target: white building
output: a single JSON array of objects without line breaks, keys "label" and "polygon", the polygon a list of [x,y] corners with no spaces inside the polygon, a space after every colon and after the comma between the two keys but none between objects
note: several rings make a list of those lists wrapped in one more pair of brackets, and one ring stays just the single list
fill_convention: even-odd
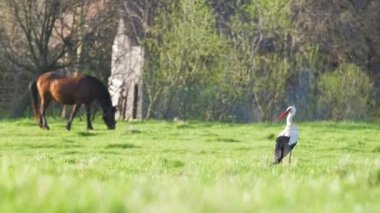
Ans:
[{"label": "white building", "polygon": [[121,17],[112,49],[112,64],[111,75],[109,79],[109,89],[111,94],[113,105],[117,107],[116,118],[125,120],[142,119],[142,107],[143,101],[142,97],[143,91],[142,76],[144,60],[144,52],[142,47],[136,44],[128,35],[125,20]]}]

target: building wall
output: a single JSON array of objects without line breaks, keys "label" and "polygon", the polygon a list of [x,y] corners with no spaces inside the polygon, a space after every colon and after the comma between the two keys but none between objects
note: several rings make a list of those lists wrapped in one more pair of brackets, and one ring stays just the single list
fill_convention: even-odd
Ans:
[{"label": "building wall", "polygon": [[127,34],[124,19],[120,19],[117,33],[112,50],[112,62],[111,75],[109,79],[109,88],[112,98],[113,105],[117,107],[116,117],[119,119],[129,120],[134,119],[142,119],[142,97],[143,91],[142,80],[142,76],[144,57],[144,52],[142,47],[133,44]]}]

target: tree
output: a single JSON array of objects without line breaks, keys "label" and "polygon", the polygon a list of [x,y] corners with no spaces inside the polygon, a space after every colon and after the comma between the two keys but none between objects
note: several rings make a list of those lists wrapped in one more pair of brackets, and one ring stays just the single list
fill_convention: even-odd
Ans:
[{"label": "tree", "polygon": [[44,1],[27,1],[5,0],[2,7],[6,9],[7,13],[5,18],[10,25],[8,28],[2,29],[4,33],[0,40],[5,48],[4,55],[13,63],[27,71],[35,74],[39,74],[44,71],[48,70],[52,70],[65,66],[57,62],[64,56],[68,49],[72,44],[70,38],[75,32],[69,28],[74,23],[69,23],[65,22],[64,17],[72,5],[70,4],[62,4],[60,0]]},{"label": "tree", "polygon": [[173,2],[166,4],[163,11],[159,11],[152,30],[152,36],[148,39],[145,42],[152,57],[148,59],[144,77],[144,81],[147,88],[146,90],[150,99],[147,116],[151,116],[153,110],[156,109],[156,116],[160,117],[169,118],[176,116],[184,118],[194,117],[201,118],[205,115],[208,108],[209,99],[212,94],[206,97],[205,91],[211,87],[215,87],[218,82],[216,80],[223,71],[218,69],[221,61],[225,60],[226,52],[226,40],[221,37],[215,30],[215,15],[204,0],[195,0],[197,1],[183,0],[185,1]]},{"label": "tree", "polygon": [[[3,10],[3,16],[0,17],[0,21],[5,24],[1,26],[0,44],[3,48],[2,53],[15,67],[16,65],[25,77],[32,80],[42,73],[48,71],[52,71],[69,67],[73,67],[84,61],[82,56],[86,55],[90,55],[91,49],[83,50],[85,44],[83,43],[88,41],[91,35],[97,35],[99,27],[94,26],[110,26],[104,23],[111,20],[105,19],[100,11],[108,6],[101,1],[93,0],[83,0],[79,1],[69,0],[49,0],[33,1],[5,0],[0,3]],[[11,116],[16,117],[23,113],[28,102],[28,95],[24,94]],[[104,5],[101,7],[95,8],[98,5]],[[87,45],[88,48],[96,45]]]},{"label": "tree", "polygon": [[248,89],[249,102],[251,103],[251,111],[258,109],[260,120],[271,120],[275,110],[281,105],[286,98],[286,92],[285,94],[287,80],[291,74],[292,56],[291,47],[288,46],[288,33],[291,28],[291,24],[287,16],[286,5],[287,1],[283,0],[260,0],[240,5],[240,10],[232,17],[229,27],[230,35],[233,46],[240,53],[240,58],[242,69],[245,73],[240,74],[246,76],[244,84]]}]

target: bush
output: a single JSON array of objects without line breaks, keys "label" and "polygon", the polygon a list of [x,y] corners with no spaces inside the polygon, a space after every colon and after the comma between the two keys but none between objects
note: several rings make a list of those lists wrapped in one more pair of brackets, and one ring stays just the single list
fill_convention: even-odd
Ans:
[{"label": "bush", "polygon": [[320,100],[321,108],[327,112],[328,118],[333,119],[337,121],[345,119],[363,119],[367,118],[371,99],[371,95],[373,92],[373,83],[368,76],[355,65],[353,64],[343,64],[331,73],[326,73],[321,76],[318,83],[319,88],[321,92]]}]

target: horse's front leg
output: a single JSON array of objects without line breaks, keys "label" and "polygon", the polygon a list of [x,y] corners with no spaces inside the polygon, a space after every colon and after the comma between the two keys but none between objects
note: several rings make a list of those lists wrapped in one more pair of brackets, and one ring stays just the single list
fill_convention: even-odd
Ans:
[{"label": "horse's front leg", "polygon": [[91,104],[86,104],[85,106],[87,121],[87,129],[89,130],[93,130],[93,127],[91,121]]},{"label": "horse's front leg", "polygon": [[71,129],[71,127],[73,120],[81,105],[82,104],[75,104],[70,115],[70,117],[66,126],[66,130],[70,131],[69,130]]}]

